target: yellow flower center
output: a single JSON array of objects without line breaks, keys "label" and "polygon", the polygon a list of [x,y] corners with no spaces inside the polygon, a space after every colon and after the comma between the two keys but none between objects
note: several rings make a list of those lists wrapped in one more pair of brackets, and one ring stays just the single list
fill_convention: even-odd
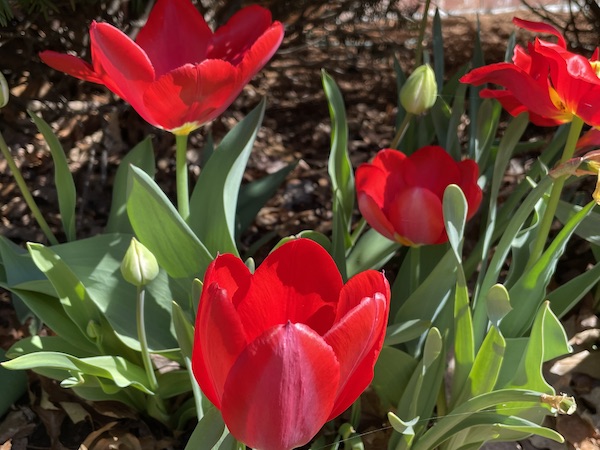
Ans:
[{"label": "yellow flower center", "polygon": [[595,71],[597,77],[598,76],[600,79],[600,61],[590,61],[591,66],[594,71]]},{"label": "yellow flower center", "polygon": [[191,122],[183,125],[177,128],[168,131],[176,135],[188,135],[193,131],[200,127],[202,125],[196,122]]}]

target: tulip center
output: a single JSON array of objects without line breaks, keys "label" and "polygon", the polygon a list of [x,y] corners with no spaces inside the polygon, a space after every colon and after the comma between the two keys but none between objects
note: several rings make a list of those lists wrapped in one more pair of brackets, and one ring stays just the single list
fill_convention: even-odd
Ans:
[{"label": "tulip center", "polygon": [[189,122],[177,128],[170,130],[169,131],[174,134],[177,135],[183,136],[188,135],[193,131],[200,127],[202,125],[196,122]]},{"label": "tulip center", "polygon": [[591,66],[594,71],[595,71],[596,75],[596,76],[600,78],[600,61],[590,61]]}]

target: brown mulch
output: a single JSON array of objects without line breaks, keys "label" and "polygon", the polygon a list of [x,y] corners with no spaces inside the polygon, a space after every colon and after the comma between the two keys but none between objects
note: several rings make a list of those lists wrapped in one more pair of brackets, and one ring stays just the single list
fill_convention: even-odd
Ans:
[{"label": "brown mulch", "polygon": [[[245,176],[245,182],[257,179],[295,161],[300,162],[276,195],[260,212],[251,228],[242,236],[242,245],[248,247],[264,236],[272,236],[265,249],[282,237],[308,228],[330,233],[331,207],[327,162],[330,140],[329,114],[321,83],[321,68],[333,75],[344,95],[349,123],[349,150],[354,167],[372,157],[376,151],[387,146],[393,138],[397,99],[393,62],[395,55],[405,71],[410,71],[418,24],[413,21],[380,18],[366,22],[351,20],[337,26],[326,10],[311,13],[321,20],[303,23],[290,20],[290,32],[274,59],[250,84],[232,106],[216,121],[191,136],[189,158],[192,183],[201,169],[202,148],[209,130],[217,141],[266,95],[267,110]],[[24,111],[31,108],[54,127],[67,153],[80,197],[77,218],[80,237],[100,233],[108,216],[112,178],[123,155],[147,135],[152,133],[158,167],[157,182],[172,198],[174,193],[174,141],[171,135],[146,125],[132,109],[104,89],[49,70],[35,55],[43,49],[63,50],[73,42],[85,42],[85,31],[73,24],[87,20],[73,16],[68,27],[54,20],[43,24],[14,21],[8,29],[0,31],[0,64],[13,89],[10,104],[0,111],[0,128],[31,190],[53,229],[60,230],[51,158],[43,140]],[[28,394],[0,421],[0,449],[76,448],[85,440],[89,448],[104,449],[117,442],[120,449],[153,449],[182,448],[187,435],[175,436],[154,423],[148,423],[121,406],[110,404],[92,404],[79,400],[53,382],[30,374]],[[591,296],[564,322],[579,355],[547,368],[557,389],[578,396],[580,411],[574,418],[560,419],[553,425],[564,434],[571,448],[600,448],[598,432],[600,425],[600,371],[584,363],[598,343],[598,312],[594,310],[594,300]],[[0,233],[17,243],[45,240],[18,192],[4,160],[0,159]],[[445,17],[444,22],[446,71],[450,74],[471,57],[476,27],[473,17]],[[508,14],[480,17],[484,53],[488,62],[502,60],[508,35],[514,30]],[[29,330],[18,322],[6,292],[0,296],[0,346],[5,349]],[[522,448],[555,450],[549,441],[533,439],[520,443]],[[376,436],[364,440],[371,443],[368,449],[381,448]]]}]

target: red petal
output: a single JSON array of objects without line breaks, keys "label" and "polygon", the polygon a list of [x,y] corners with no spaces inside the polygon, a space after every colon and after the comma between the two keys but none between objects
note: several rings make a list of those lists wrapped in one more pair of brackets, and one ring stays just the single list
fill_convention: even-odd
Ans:
[{"label": "red petal", "polygon": [[233,101],[243,88],[236,69],[228,63],[220,60],[207,60],[197,66],[187,65],[174,70],[164,75],[149,86],[144,96],[144,107],[151,112],[157,123],[164,129],[173,130],[187,124],[195,124],[199,126],[212,120],[224,111]]},{"label": "red petal", "polygon": [[441,146],[426,146],[419,149],[409,156],[402,168],[402,175],[408,186],[425,188],[433,193],[441,200],[447,185],[460,182],[460,173],[457,164],[447,152]]},{"label": "red petal", "polygon": [[154,78],[154,70],[147,56],[141,48],[122,32],[109,24],[93,22],[90,28],[90,32],[92,56],[92,62],[95,72],[101,76],[106,86],[112,91],[131,104],[136,111],[147,121],[154,124],[150,113],[146,111],[142,99],[143,93],[149,84]]},{"label": "red petal", "polygon": [[217,408],[221,408],[221,404],[225,383],[228,375],[237,358],[247,345],[246,335],[240,320],[231,301],[230,293],[215,283],[204,286],[200,302],[196,321],[192,363],[193,372],[202,390],[207,397]]},{"label": "red petal", "polygon": [[390,296],[389,286],[381,273],[374,271],[367,271],[359,274],[348,281],[343,290],[345,306],[354,305],[324,337],[325,341],[332,347],[340,363],[340,386],[334,407],[328,419],[329,420],[339,415],[351,405],[371,382],[373,378],[373,369],[383,343],[387,324]]},{"label": "red petal", "polygon": [[538,82],[528,74],[513,64],[505,63],[497,63],[475,69],[470,72],[461,78],[460,81],[478,86],[487,83],[493,83],[505,87],[514,97],[517,101],[530,111],[542,117],[553,119],[557,119],[563,116],[563,113],[557,109],[550,99],[547,86],[545,87]]},{"label": "red petal", "polygon": [[152,62],[157,78],[170,71],[187,64],[197,64],[205,60],[208,49],[212,36],[212,32],[199,12],[189,0],[158,0],[151,12],[147,22],[140,31],[136,39],[137,44],[144,50]]},{"label": "red petal", "polygon": [[379,151],[373,160],[372,164],[380,168],[386,172],[386,176],[390,174],[399,173],[403,164],[407,157],[403,152],[393,149],[384,149]]},{"label": "red petal", "polygon": [[483,89],[480,93],[481,98],[494,98],[498,100],[506,111],[510,114],[515,117],[524,112],[529,112],[529,120],[536,125],[548,127],[553,126],[557,126],[569,120],[569,118],[556,114],[556,118],[548,118],[540,115],[528,110],[524,105],[517,100],[511,92],[504,90],[499,90]]},{"label": "red petal", "polygon": [[386,215],[393,225],[396,232],[402,237],[417,245],[424,244],[436,244],[445,233],[443,220],[442,203],[439,197],[427,189],[416,187],[399,192],[395,202],[390,208]]},{"label": "red petal", "polygon": [[478,209],[482,199],[482,191],[477,182],[479,171],[479,167],[475,161],[468,159],[459,163],[459,167],[461,174],[461,180],[459,185],[464,194],[468,204],[467,219],[468,220],[475,214]]},{"label": "red petal", "polygon": [[289,450],[306,444],[326,422],[332,408],[339,381],[339,365],[333,351],[320,336],[305,325],[286,322],[267,331],[247,347],[233,367],[225,385],[222,408],[224,421],[233,435],[250,447],[266,450]]},{"label": "red petal", "polygon": [[527,30],[540,33],[552,34],[558,38],[558,44],[564,48],[566,48],[566,42],[564,38],[560,32],[553,26],[542,22],[538,22],[530,21],[514,17],[513,19],[513,23],[518,26]]},{"label": "red petal", "polygon": [[252,275],[247,267],[241,259],[231,254],[224,254],[217,256],[209,266],[206,271],[204,278],[204,284],[209,285],[213,283],[218,283],[219,287],[227,291],[227,295],[236,309],[238,305],[247,293],[251,280]]},{"label": "red petal", "polygon": [[319,244],[307,239],[298,239],[289,242],[274,250],[258,268],[253,276],[251,286],[247,296],[238,307],[238,311],[250,340],[254,339],[271,327],[288,322],[306,324],[322,336],[332,325],[339,294],[343,284],[341,276],[332,258]]},{"label": "red petal", "polygon": [[102,78],[97,74],[95,72],[92,65],[77,57],[52,51],[44,51],[39,54],[42,61],[54,69],[63,72],[80,79],[100,84],[104,84]]},{"label": "red petal", "polygon": [[245,83],[249,82],[260,69],[265,66],[275,53],[279,47],[283,39],[284,33],[284,28],[282,24],[278,22],[274,22],[269,29],[262,34],[245,54],[239,66],[242,77]]},{"label": "red petal", "polygon": [[391,240],[395,240],[395,231],[393,226],[386,216],[381,206],[371,195],[366,192],[361,192],[359,191],[357,195],[358,205],[361,214],[370,226],[378,232],[378,233]]},{"label": "red petal", "polygon": [[270,11],[257,5],[253,5],[244,8],[235,13],[226,23],[215,31],[208,53],[208,58],[215,59],[221,59],[229,62],[233,65],[239,65],[245,54],[263,33],[271,26],[272,20]]},{"label": "red petal", "polygon": [[[403,176],[403,167],[407,159],[406,154],[394,149],[383,149],[377,153],[371,165],[372,169],[367,172],[363,175],[372,186],[365,190],[382,206],[384,211],[388,209],[390,204],[394,201],[396,194],[408,186]],[[379,193],[382,184],[384,184],[383,193]],[[375,168],[380,169],[378,174]],[[373,189],[377,185],[377,190]],[[379,201],[380,197],[384,201]]]}]

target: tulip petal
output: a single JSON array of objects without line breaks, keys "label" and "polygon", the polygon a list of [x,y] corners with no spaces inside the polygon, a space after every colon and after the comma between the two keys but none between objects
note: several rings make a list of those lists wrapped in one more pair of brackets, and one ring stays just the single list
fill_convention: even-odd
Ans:
[{"label": "tulip petal", "polygon": [[429,190],[419,187],[415,187],[403,191],[398,194],[394,203],[386,214],[398,235],[417,245],[426,244],[435,244],[445,236],[445,232],[441,199]]},{"label": "tulip petal", "polygon": [[529,112],[529,120],[536,125],[541,126],[556,126],[560,125],[568,120],[568,118],[559,116],[556,118],[548,118],[528,110],[528,108],[517,100],[513,94],[506,90],[502,90],[482,89],[480,93],[481,98],[493,98],[497,99],[508,113],[515,117],[524,112]]},{"label": "tulip petal", "polygon": [[154,70],[147,56],[141,48],[122,32],[109,24],[93,22],[90,28],[92,59],[95,72],[101,76],[104,83],[109,89],[131,104],[136,111],[147,121],[154,124],[152,116],[145,108],[142,99],[143,92],[154,78]]},{"label": "tulip petal", "polygon": [[419,187],[424,188],[430,191],[440,199],[443,198],[444,191],[449,184],[458,184],[461,176],[457,164],[451,156],[441,146],[426,146],[419,149],[409,156],[402,167],[402,175],[407,185],[414,187]]},{"label": "tulip petal", "polygon": [[241,259],[231,254],[218,255],[208,267],[205,273],[204,280],[204,284],[209,285],[213,283],[218,283],[219,287],[225,290],[235,309],[247,293],[251,280],[252,276],[247,266],[243,263]]},{"label": "tulip petal", "polygon": [[284,33],[284,26],[279,22],[274,22],[256,41],[244,55],[239,67],[241,76],[245,83],[249,82],[260,69],[265,66],[275,53],[279,47],[283,39]]},{"label": "tulip petal", "polygon": [[378,233],[391,240],[395,240],[395,231],[393,226],[386,216],[380,205],[375,201],[371,195],[365,192],[358,191],[357,196],[358,206],[361,214],[370,226],[378,232]]},{"label": "tulip petal", "polygon": [[482,200],[482,190],[477,184],[479,169],[477,164],[474,160],[466,159],[468,160],[461,161],[458,166],[461,173],[461,180],[459,186],[463,192],[467,201],[468,208],[466,220],[470,220],[477,211]]},{"label": "tulip petal", "polygon": [[338,389],[339,375],[339,365],[333,351],[320,336],[305,325],[286,322],[267,331],[248,346],[241,354],[231,370],[226,382],[222,406],[223,419],[234,437],[251,447],[263,450],[287,450],[304,445],[318,432],[329,416]]},{"label": "tulip petal", "polygon": [[104,84],[104,82],[100,76],[95,72],[92,65],[77,57],[52,51],[44,51],[39,54],[42,61],[54,69],[63,72],[80,79],[100,84]]},{"label": "tulip petal", "polygon": [[222,26],[217,29],[213,35],[211,44],[206,58],[215,59],[221,59],[227,61],[236,66],[241,62],[245,54],[257,40],[271,25],[271,14],[268,9],[255,5],[251,5],[242,9],[237,12]]},{"label": "tulip petal", "polygon": [[265,330],[288,321],[306,324],[319,334],[323,334],[331,327],[335,314],[335,306],[343,284],[341,276],[332,258],[320,245],[308,239],[298,239],[287,243],[273,251],[258,268],[252,277],[252,283],[247,296],[237,309],[250,340],[255,339]]},{"label": "tulip petal", "polygon": [[218,60],[207,60],[197,66],[187,65],[174,70],[164,75],[150,85],[144,94],[144,108],[151,110],[153,115],[162,128],[172,130],[179,128],[186,124],[194,124],[198,127],[207,122],[211,121],[225,110],[241,92],[243,85],[239,81],[237,70],[227,62]]},{"label": "tulip petal", "polygon": [[564,48],[566,48],[566,42],[564,38],[560,32],[553,26],[547,23],[530,21],[514,17],[512,21],[516,25],[520,27],[534,32],[552,34],[558,38],[558,44]]},{"label": "tulip petal", "polygon": [[[360,301],[358,305],[349,311],[324,337],[325,341],[331,346],[337,356],[340,366],[340,383],[337,398],[328,420],[338,416],[349,407],[372,381],[374,366],[384,341],[387,322],[389,299],[389,286],[386,293],[372,291],[366,295],[361,288],[363,283],[369,285],[372,281],[357,280],[353,282],[352,278],[344,288],[349,292],[345,295],[353,297],[352,302]],[[370,276],[382,278],[382,274],[376,272]]]},{"label": "tulip petal", "polygon": [[153,8],[145,25],[140,31],[136,39],[137,44],[144,50],[152,62],[158,78],[170,71],[187,64],[197,64],[205,60],[209,44],[212,36],[212,32],[199,12],[189,0],[158,0]]},{"label": "tulip petal", "polygon": [[216,283],[213,283],[204,287],[200,302],[195,329],[192,365],[193,372],[203,392],[216,407],[220,409],[226,379],[237,358],[247,345],[246,334],[230,299],[228,292]]}]

